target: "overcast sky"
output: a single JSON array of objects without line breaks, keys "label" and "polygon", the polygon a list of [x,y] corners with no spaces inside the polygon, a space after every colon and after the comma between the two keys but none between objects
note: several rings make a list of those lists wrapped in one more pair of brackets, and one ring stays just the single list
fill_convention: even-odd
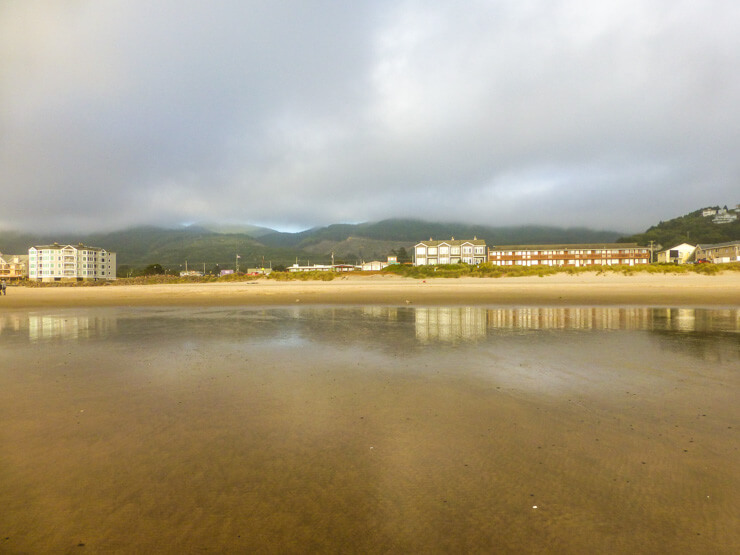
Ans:
[{"label": "overcast sky", "polygon": [[631,0],[373,1],[127,0],[61,1],[3,0],[0,4],[0,229],[103,231],[143,224],[177,225],[188,222],[252,223],[292,231],[325,224],[403,217],[497,225],[540,224],[634,231],[704,206],[740,203],[740,3],[736,0]]}]

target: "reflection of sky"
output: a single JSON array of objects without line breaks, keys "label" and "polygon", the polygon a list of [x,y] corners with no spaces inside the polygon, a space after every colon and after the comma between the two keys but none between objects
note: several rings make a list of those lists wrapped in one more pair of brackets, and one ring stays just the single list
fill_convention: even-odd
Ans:
[{"label": "reflection of sky", "polygon": [[0,314],[0,339],[25,338],[32,342],[54,340],[75,341],[90,340],[151,342],[173,341],[186,348],[189,343],[216,339],[227,342],[297,347],[312,343],[324,344],[336,348],[364,345],[398,353],[434,345],[454,345],[494,340],[505,334],[530,334],[544,332],[571,332],[630,331],[649,332],[666,345],[676,345],[679,349],[704,353],[703,357],[712,356],[712,349],[705,346],[722,336],[725,346],[730,344],[730,356],[738,351],[737,337],[740,330],[740,309],[706,309],[623,307],[529,307],[507,308],[453,307],[370,307],[294,307],[283,309],[223,308],[132,308],[18,312]]}]

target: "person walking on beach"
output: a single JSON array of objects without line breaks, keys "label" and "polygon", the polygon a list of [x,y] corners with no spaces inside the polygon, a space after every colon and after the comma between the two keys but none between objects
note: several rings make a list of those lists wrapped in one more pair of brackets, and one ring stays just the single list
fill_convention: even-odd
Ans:
[{"label": "person walking on beach", "polygon": [[0,288],[2,295],[6,295],[6,284],[5,280],[2,280],[2,283],[0,284]]}]

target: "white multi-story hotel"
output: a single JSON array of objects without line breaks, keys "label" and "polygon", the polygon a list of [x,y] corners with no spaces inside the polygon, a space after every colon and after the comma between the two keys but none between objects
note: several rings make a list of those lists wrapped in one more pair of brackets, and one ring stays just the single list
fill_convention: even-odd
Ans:
[{"label": "white multi-story hotel", "polygon": [[471,264],[479,264],[486,261],[486,245],[484,240],[480,240],[476,237],[471,240],[456,240],[453,238],[449,240],[434,240],[424,241],[416,244],[414,248],[414,265],[418,266],[425,265],[439,265],[464,263]]},{"label": "white multi-story hotel", "polygon": [[46,281],[81,280],[116,280],[116,253],[107,251],[101,248],[87,246],[81,243],[76,246],[55,243],[51,245],[35,246],[29,249],[28,271],[30,280]]}]

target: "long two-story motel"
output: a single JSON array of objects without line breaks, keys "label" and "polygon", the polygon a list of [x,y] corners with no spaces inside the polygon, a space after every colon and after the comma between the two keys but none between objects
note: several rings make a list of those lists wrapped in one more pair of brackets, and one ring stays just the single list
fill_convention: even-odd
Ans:
[{"label": "long two-story motel", "polygon": [[651,263],[651,251],[634,243],[564,244],[538,245],[508,245],[487,247],[484,241],[476,238],[472,240],[457,240],[453,239],[449,240],[419,242],[414,248],[414,264],[418,266],[423,265],[452,264],[462,262],[472,264],[478,264],[486,261],[496,266],[572,266],[576,267],[600,265],[626,265],[631,266]]}]

